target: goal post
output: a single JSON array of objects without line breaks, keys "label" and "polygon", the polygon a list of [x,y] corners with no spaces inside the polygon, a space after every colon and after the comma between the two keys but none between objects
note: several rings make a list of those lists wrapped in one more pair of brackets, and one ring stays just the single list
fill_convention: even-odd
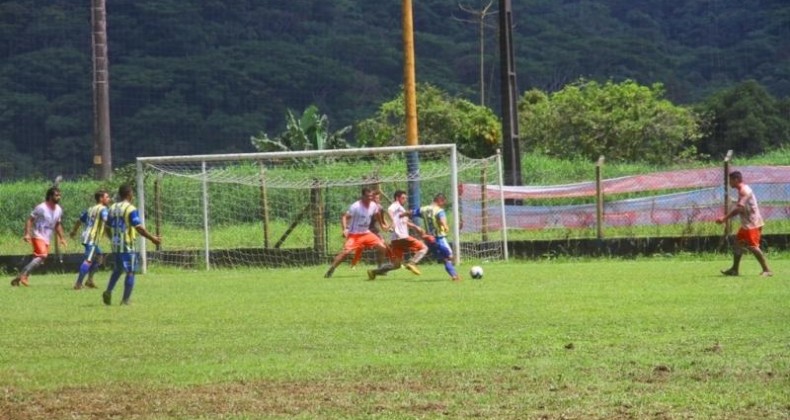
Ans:
[{"label": "goal post", "polygon": [[[159,249],[150,249],[143,240],[140,245],[142,270],[146,271],[149,263],[208,269],[224,266],[256,266],[271,267],[325,265],[342,249],[343,240],[339,220],[350,204],[359,199],[361,188],[366,187],[381,191],[383,207],[388,207],[396,190],[407,190],[410,184],[417,183],[423,205],[429,204],[435,194],[443,193],[450,198],[446,209],[451,226],[451,238],[456,258],[491,260],[507,258],[503,198],[477,194],[464,194],[464,183],[479,184],[482,178],[501,184],[501,160],[498,155],[482,159],[472,159],[459,154],[454,144],[234,154],[144,157],[137,158],[137,196],[141,217],[160,231],[164,241]],[[419,160],[419,168],[413,166],[415,152]],[[389,241],[389,232],[380,232],[385,239]],[[372,253],[364,256],[372,260]]]}]

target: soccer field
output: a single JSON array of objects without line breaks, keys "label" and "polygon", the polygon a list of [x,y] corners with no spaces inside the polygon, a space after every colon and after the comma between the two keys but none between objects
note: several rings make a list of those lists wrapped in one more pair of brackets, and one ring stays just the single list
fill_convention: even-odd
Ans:
[{"label": "soccer field", "polygon": [[[340,266],[332,279],[321,278],[326,266],[287,270],[186,271],[158,268],[138,277],[132,306],[117,306],[121,290],[116,288],[113,307],[101,304],[101,290],[71,290],[74,275],[33,275],[30,288],[0,287],[0,418],[217,418],[437,418],[789,418],[790,409],[790,258],[770,258],[775,277],[759,278],[759,265],[750,257],[744,258],[742,277],[732,278],[717,274],[729,261],[722,255],[694,261],[687,258],[499,263],[484,264],[485,279],[451,283],[440,265],[423,265],[419,278],[402,269],[368,282],[364,271]],[[100,286],[106,285],[107,271],[96,276]]]}]

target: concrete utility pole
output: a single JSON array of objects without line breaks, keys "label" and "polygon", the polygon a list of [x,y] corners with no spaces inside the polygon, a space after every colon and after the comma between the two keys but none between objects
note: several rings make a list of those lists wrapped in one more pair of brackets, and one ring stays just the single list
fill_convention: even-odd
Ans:
[{"label": "concrete utility pole", "polygon": [[457,19],[461,21],[475,23],[479,25],[479,57],[480,101],[480,106],[485,106],[485,73],[484,69],[485,57],[485,33],[486,19],[489,15],[497,12],[496,10],[492,11],[489,10],[493,3],[493,0],[490,0],[486,6],[482,9],[478,10],[459,4],[459,9],[475,17],[474,20]]},{"label": "concrete utility pole", "polygon": [[504,185],[522,185],[517,106],[518,93],[517,93],[513,43],[512,38],[512,7],[511,0],[499,0],[499,30],[500,36],[501,96],[503,145],[502,149],[504,180]]},{"label": "concrete utility pole", "polygon": [[91,0],[93,75],[93,82],[94,128],[93,132],[94,148],[93,161],[96,180],[108,180],[112,174],[112,165],[109,104],[109,82],[105,0]]}]

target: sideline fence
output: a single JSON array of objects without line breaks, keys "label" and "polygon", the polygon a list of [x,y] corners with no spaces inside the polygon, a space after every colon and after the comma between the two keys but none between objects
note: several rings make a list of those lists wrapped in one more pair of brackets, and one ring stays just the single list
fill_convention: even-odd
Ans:
[{"label": "sideline fence", "polygon": [[[723,167],[680,170],[602,179],[603,158],[595,166],[596,181],[547,186],[503,186],[502,191],[507,203],[505,210],[510,239],[540,239],[669,236],[695,236],[729,233],[729,224],[723,228],[715,223],[715,219],[726,213],[730,202],[737,199],[727,185],[727,173],[737,170],[743,174],[744,182],[752,187],[758,200],[765,221],[781,221],[767,226],[771,233],[790,233],[790,166],[732,166],[726,158]],[[499,195],[499,186],[464,183],[461,207],[465,233],[485,229],[480,223],[482,209],[465,201],[479,200],[480,195]],[[488,229],[497,228],[489,224]]]}]

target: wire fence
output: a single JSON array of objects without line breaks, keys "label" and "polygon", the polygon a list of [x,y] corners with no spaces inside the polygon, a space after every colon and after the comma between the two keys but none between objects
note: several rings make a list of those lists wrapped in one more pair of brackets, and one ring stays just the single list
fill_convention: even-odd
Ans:
[{"label": "wire fence", "polygon": [[[602,158],[591,170],[595,180],[570,184],[539,186],[504,186],[501,192],[505,200],[506,220],[509,240],[530,240],[553,239],[680,236],[697,236],[729,234],[733,227],[728,223],[723,226],[714,223],[717,218],[724,215],[737,198],[737,193],[727,185],[728,173],[737,170],[741,172],[745,183],[751,186],[758,200],[761,212],[766,222],[765,233],[781,234],[790,232],[790,166],[732,166],[727,158],[721,167],[679,170],[626,176],[608,179],[604,178],[605,169]],[[478,199],[480,195],[499,196],[500,189],[494,185],[464,184],[462,199],[462,218],[473,222],[465,223],[463,231],[468,233],[485,230],[479,223],[481,208],[471,204],[471,200]],[[496,225],[486,229],[497,229]]]}]

